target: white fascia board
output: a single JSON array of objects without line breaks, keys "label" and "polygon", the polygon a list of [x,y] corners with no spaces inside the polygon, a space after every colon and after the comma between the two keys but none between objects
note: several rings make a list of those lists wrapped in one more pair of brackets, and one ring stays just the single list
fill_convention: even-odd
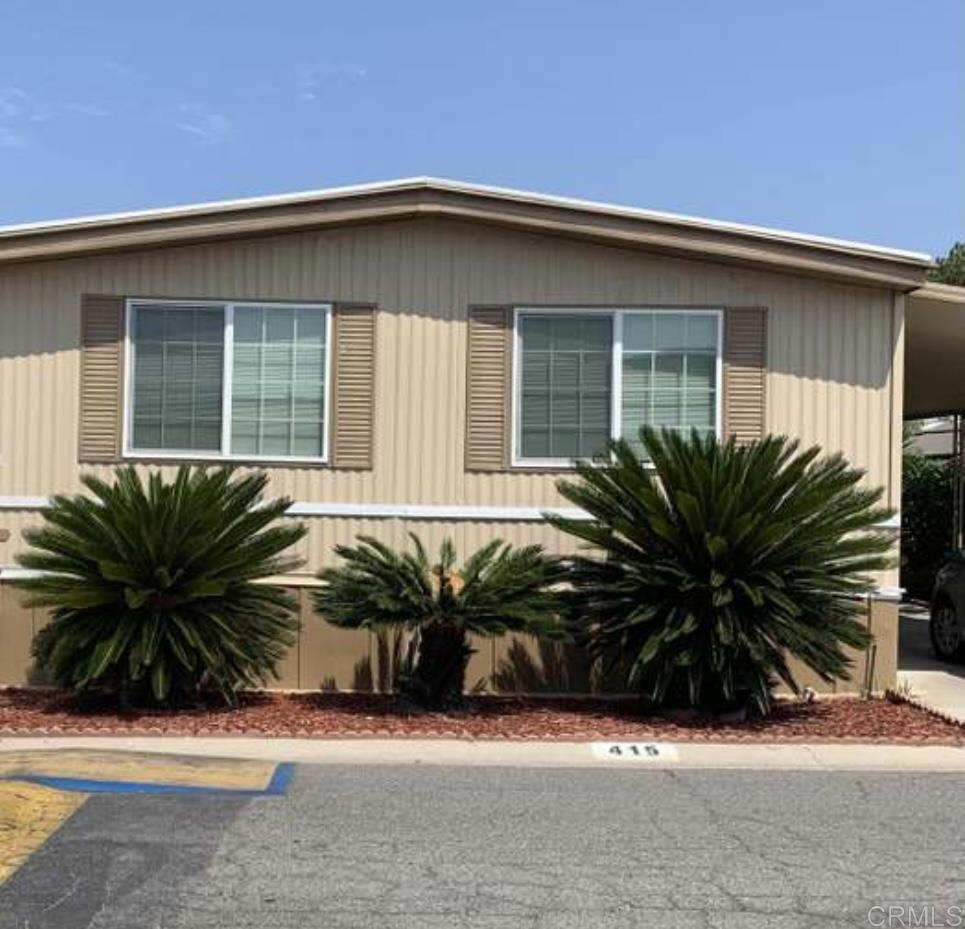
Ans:
[{"label": "white fascia board", "polygon": [[13,236],[22,234],[67,231],[94,226],[106,226],[129,222],[169,219],[209,214],[228,213],[252,208],[279,206],[329,200],[341,197],[429,187],[429,178],[407,178],[392,181],[352,185],[271,195],[203,202],[166,207],[114,212],[0,226],[0,237]]},{"label": "white fascia board", "polygon": [[109,226],[131,222],[157,220],[235,212],[247,209],[326,201],[333,199],[415,189],[429,189],[502,198],[513,202],[566,208],[710,231],[730,232],[771,241],[813,246],[846,253],[909,263],[917,266],[932,267],[933,257],[926,253],[792,231],[771,227],[740,223],[521,190],[431,177],[412,177],[387,181],[320,189],[291,193],[104,214],[97,214],[66,219],[16,224],[0,227],[0,238],[27,234],[75,230],[95,226]]},{"label": "white fascia board", "polygon": [[908,262],[918,265],[933,266],[933,257],[927,253],[832,237],[803,233],[772,227],[740,223],[685,214],[631,207],[609,203],[479,184],[473,184],[431,177],[424,179],[427,186],[454,192],[477,193],[519,201],[570,208],[616,216],[646,220],[715,231],[726,231],[795,244],[804,244],[875,257]]}]

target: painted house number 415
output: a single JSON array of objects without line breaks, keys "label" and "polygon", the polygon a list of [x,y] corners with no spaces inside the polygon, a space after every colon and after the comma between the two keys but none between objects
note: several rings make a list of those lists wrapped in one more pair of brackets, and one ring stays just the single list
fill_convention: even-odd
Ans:
[{"label": "painted house number 415", "polygon": [[612,755],[621,756],[627,753],[633,756],[639,757],[643,756],[652,757],[659,757],[660,753],[659,749],[656,745],[648,744],[643,745],[631,744],[625,747],[619,744],[615,744],[610,747],[609,752]]},{"label": "painted house number 415", "polygon": [[592,746],[592,754],[599,760],[620,762],[675,761],[678,757],[676,748],[673,744],[658,743],[611,742],[594,742]]}]

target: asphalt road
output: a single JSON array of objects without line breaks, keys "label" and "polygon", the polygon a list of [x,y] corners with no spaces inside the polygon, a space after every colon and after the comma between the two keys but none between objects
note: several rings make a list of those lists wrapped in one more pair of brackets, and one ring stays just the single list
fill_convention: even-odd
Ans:
[{"label": "asphalt road", "polygon": [[1,929],[75,929],[79,927],[233,929],[290,927],[410,929],[564,929],[721,926],[730,929],[883,925],[877,905],[965,906],[965,777],[957,775],[529,769],[489,768],[300,766],[285,797],[95,795],[0,888]]}]

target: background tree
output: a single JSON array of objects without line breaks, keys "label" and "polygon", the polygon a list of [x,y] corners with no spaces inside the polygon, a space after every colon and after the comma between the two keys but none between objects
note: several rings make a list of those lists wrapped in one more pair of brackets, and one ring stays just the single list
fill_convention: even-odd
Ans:
[{"label": "background tree", "polygon": [[952,533],[954,517],[954,470],[949,462],[924,455],[913,441],[920,431],[918,423],[906,423],[904,429],[902,472],[901,547],[901,566],[900,583],[911,597],[926,599],[930,598],[936,574],[952,545]]},{"label": "background tree", "polygon": [[419,537],[412,533],[413,551],[398,553],[373,538],[361,535],[356,546],[338,546],[335,551],[345,561],[341,567],[324,569],[318,575],[325,584],[314,592],[315,609],[325,620],[344,628],[365,628],[382,631],[392,627],[403,628],[411,634],[403,672],[395,678],[401,692],[425,708],[442,709],[462,703],[466,669],[473,650],[469,643],[469,635],[492,637],[511,631],[545,633],[554,629],[557,600],[553,587],[561,577],[558,560],[547,557],[539,545],[514,548],[497,539],[479,549],[457,570],[455,548],[450,540],[443,541],[437,560],[431,561]]},{"label": "background tree", "polygon": [[144,485],[133,467],[117,469],[113,485],[88,474],[81,479],[91,496],[55,497],[43,515],[44,525],[23,533],[31,548],[17,559],[22,566],[42,573],[19,581],[30,605],[52,609],[52,619],[35,641],[34,653],[39,665],[60,685],[80,689],[97,688],[118,694],[123,702],[174,704],[198,699],[205,688],[214,688],[232,703],[239,689],[267,683],[298,629],[294,600],[282,588],[256,581],[292,570],[302,562],[282,554],[305,534],[302,524],[279,520],[291,504],[287,498],[264,502],[265,473],[237,476],[228,469],[206,470],[182,466],[169,484],[154,472]]},{"label": "background tree", "polygon": [[552,524],[590,545],[591,550],[571,560],[573,630],[599,659],[622,663],[628,685],[657,704],[686,705],[714,711],[747,707],[767,714],[778,679],[796,692],[799,688],[787,661],[794,656],[828,682],[847,676],[852,665],[845,649],[863,649],[869,642],[858,597],[875,585],[868,573],[888,567],[892,537],[873,528],[890,514],[877,504],[882,491],[860,487],[863,473],[850,467],[840,455],[822,456],[818,447],[799,452],[798,442],[774,436],[744,447],[707,437],[644,428],[639,436],[653,463],[650,469],[625,439],[613,443],[608,461],[576,464],[576,479],[558,482],[562,496],[594,517],[589,522],[549,515]]},{"label": "background tree", "polygon": [[930,279],[941,283],[965,286],[965,242],[955,242],[945,257],[937,259],[938,267],[927,274]]}]

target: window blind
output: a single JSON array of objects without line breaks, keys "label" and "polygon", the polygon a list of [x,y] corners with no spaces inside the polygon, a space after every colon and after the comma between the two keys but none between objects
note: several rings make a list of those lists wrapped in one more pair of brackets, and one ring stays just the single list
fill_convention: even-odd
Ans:
[{"label": "window blind", "polygon": [[134,301],[130,313],[131,359],[128,450],[137,453],[174,453],[232,457],[321,459],[325,457],[328,319],[329,309],[326,305],[216,304]]},{"label": "window blind", "polygon": [[134,316],[132,339],[133,382],[131,443],[134,448],[186,451],[218,451],[221,446],[224,334],[224,309],[179,304],[139,307]]},{"label": "window blind", "polygon": [[259,306],[238,306],[234,312],[231,447],[232,454],[268,456],[317,457],[322,456],[325,422],[326,332],[325,311],[315,308],[275,308]]},{"label": "window blind", "polygon": [[603,451],[610,436],[622,436],[639,447],[639,429],[644,425],[713,433],[718,429],[717,399],[719,371],[720,311],[613,310],[593,313],[521,311],[517,319],[518,352],[515,460],[521,463],[547,463],[593,457]]},{"label": "window blind", "polygon": [[520,409],[521,431],[520,454],[527,459],[589,457],[603,451],[609,436],[611,387],[612,321],[609,317],[581,317],[534,315],[521,319],[521,396]]}]

